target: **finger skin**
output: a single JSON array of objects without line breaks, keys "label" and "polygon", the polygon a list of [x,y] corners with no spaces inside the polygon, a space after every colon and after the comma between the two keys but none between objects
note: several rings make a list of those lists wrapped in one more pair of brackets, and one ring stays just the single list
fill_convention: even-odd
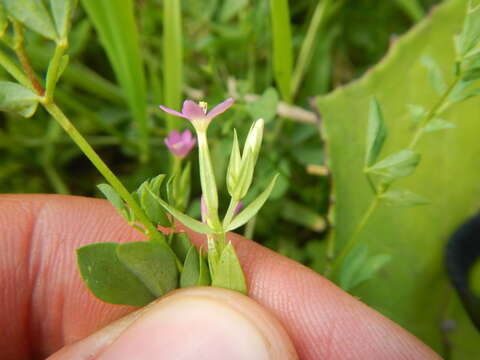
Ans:
[{"label": "finger skin", "polygon": [[[75,249],[90,242],[115,241],[121,242],[141,240],[142,236],[128,225],[107,202],[102,200],[52,195],[0,195],[0,320],[0,327],[7,330],[7,336],[0,337],[2,360],[44,358],[65,345],[81,339],[118,318],[134,310],[132,307],[104,304],[93,297],[86,289],[79,276],[76,266]],[[292,340],[301,359],[439,359],[438,355],[400,327],[341,290],[332,283],[309,269],[238,235],[232,234],[228,237],[233,241],[246,274],[251,297],[271,311],[283,324]],[[202,236],[194,236],[198,244],[203,241]]]}]

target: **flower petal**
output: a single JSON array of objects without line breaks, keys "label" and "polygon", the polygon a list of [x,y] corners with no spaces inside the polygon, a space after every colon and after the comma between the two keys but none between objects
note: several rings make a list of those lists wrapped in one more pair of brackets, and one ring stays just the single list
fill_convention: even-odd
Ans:
[{"label": "flower petal", "polygon": [[228,99],[214,107],[207,115],[207,118],[210,120],[226,111],[229,107],[233,104],[234,100],[233,98],[228,98]]},{"label": "flower petal", "polygon": [[203,110],[198,104],[191,100],[186,100],[183,104],[182,110],[183,116],[191,120],[196,119],[201,119],[206,117],[204,112]]},{"label": "flower petal", "polygon": [[178,142],[182,140],[182,135],[177,130],[173,130],[169,133],[168,137],[169,141],[173,143],[174,143]]},{"label": "flower petal", "polygon": [[188,117],[181,113],[171,109],[162,105],[159,105],[160,109],[172,115],[182,117],[188,119]]},{"label": "flower petal", "polygon": [[181,133],[181,137],[182,141],[189,142],[192,140],[192,134],[190,130],[188,128]]}]

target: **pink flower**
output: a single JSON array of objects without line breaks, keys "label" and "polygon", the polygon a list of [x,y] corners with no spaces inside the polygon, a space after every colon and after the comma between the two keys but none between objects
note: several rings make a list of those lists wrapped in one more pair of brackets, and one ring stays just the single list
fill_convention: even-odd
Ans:
[{"label": "pink flower", "polygon": [[176,130],[171,131],[168,137],[163,140],[171,153],[180,158],[183,158],[187,156],[196,143],[196,139],[192,137],[192,133],[187,129],[181,133]]},{"label": "pink flower", "polygon": [[214,107],[212,110],[207,113],[207,104],[203,102],[198,103],[198,104],[191,100],[186,100],[183,104],[181,113],[161,105],[160,109],[172,115],[182,117],[189,120],[194,124],[201,124],[205,127],[215,117],[223,113],[233,104],[234,100],[233,98],[228,98],[228,99]]}]

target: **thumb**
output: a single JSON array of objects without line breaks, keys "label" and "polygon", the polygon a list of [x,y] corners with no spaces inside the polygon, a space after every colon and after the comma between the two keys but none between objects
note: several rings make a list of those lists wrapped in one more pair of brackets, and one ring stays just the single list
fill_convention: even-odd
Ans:
[{"label": "thumb", "polygon": [[250,360],[263,359],[298,359],[291,341],[279,321],[252,299],[232,291],[216,288],[192,287],[173,292],[148,306],[117,321],[103,329],[76,343],[67,346],[50,357],[49,360],[81,360],[88,359],[109,360],[138,359],[136,360],[160,359],[246,359]]}]

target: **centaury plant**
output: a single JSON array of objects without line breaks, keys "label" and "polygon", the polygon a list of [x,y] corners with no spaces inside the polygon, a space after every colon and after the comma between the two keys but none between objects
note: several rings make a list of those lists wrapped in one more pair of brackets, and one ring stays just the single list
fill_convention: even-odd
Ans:
[{"label": "centaury plant", "polygon": [[[174,158],[174,166],[165,187],[162,187],[166,175],[162,174],[145,181],[134,192],[129,192],[57,105],[55,101],[56,85],[68,63],[68,57],[65,53],[68,47],[68,37],[75,1],[51,1],[49,10],[42,2],[31,0],[12,1],[4,0],[0,15],[2,31],[1,37],[17,56],[22,68],[4,51],[0,52],[0,63],[17,82],[0,81],[0,110],[16,112],[25,117],[30,117],[35,113],[39,104],[56,120],[109,183],[98,185],[99,189],[132,227],[144,234],[148,240],[120,244],[115,242],[93,243],[79,248],[77,252],[79,269],[83,279],[92,293],[104,302],[141,306],[175,288],[199,285],[211,285],[247,293],[247,285],[233,245],[226,239],[226,233],[243,225],[258,212],[267,199],[275,184],[275,177],[266,190],[239,212],[239,208],[252,183],[254,170],[260,150],[263,133],[263,120],[259,119],[252,126],[241,155],[236,132],[227,177],[228,190],[231,195],[231,202],[222,222],[219,218],[217,186],[211,160],[206,130],[212,120],[227,110],[234,103],[231,98],[207,112],[207,104],[202,101],[198,104],[190,100],[185,101],[181,113],[161,106],[168,113],[189,119],[196,132],[196,140],[188,129],[180,133],[176,130],[172,130],[164,142]],[[46,72],[45,88],[37,78],[24,47],[24,26],[56,42],[55,51]],[[191,166],[185,160],[198,140],[200,179],[205,205],[204,223],[185,214],[191,191]],[[196,232],[208,235],[208,250],[197,250],[184,231],[179,230],[174,218]],[[12,33],[4,31],[10,26],[14,27]],[[161,194],[165,188],[166,198]]]}]

